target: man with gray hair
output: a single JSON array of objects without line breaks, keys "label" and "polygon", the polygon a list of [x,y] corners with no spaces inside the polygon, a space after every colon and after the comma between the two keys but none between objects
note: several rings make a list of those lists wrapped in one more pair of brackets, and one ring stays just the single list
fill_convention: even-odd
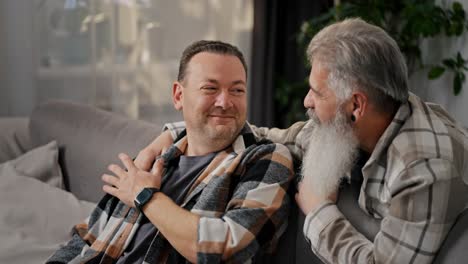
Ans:
[{"label": "man with gray hair", "polygon": [[[462,176],[468,175],[468,133],[438,105],[427,103],[408,91],[407,68],[404,58],[395,41],[383,30],[360,19],[348,19],[326,27],[313,38],[308,47],[308,58],[312,67],[309,79],[310,89],[304,101],[310,121],[297,123],[285,130],[261,128],[254,129],[257,136],[281,143],[296,142],[288,147],[298,159],[302,159],[302,169],[303,181],[299,184],[296,202],[306,216],[303,231],[314,253],[326,263],[431,263],[447,234],[468,201],[468,189]],[[366,235],[356,230],[336,205],[340,183],[344,181],[359,185],[358,205],[369,217],[380,220],[380,228],[376,234]],[[152,153],[158,152],[163,141],[161,136],[144,150],[138,160],[141,165],[145,166]]]},{"label": "man with gray hair", "polygon": [[[407,78],[407,69],[404,58],[394,40],[384,31],[359,19],[348,19],[327,27],[317,34],[310,43],[307,52],[312,68],[309,79],[310,89],[303,102],[311,119],[302,129],[292,126],[298,132],[288,131],[286,135],[296,135],[296,144],[306,143],[302,169],[303,181],[296,196],[297,203],[306,216],[303,231],[314,253],[327,263],[431,263],[452,225],[468,201],[468,192],[462,176],[467,174],[468,156],[468,133],[439,106],[426,103],[408,91]],[[353,227],[336,205],[339,184],[344,174],[348,180],[360,182],[359,206],[366,214],[381,220],[380,229],[372,242]],[[309,133],[304,127],[313,127]]]}]

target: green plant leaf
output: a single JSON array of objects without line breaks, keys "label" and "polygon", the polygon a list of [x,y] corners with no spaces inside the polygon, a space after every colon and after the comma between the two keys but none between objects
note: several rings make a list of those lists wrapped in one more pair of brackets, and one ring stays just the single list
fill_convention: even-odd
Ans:
[{"label": "green plant leaf", "polygon": [[456,67],[456,62],[455,60],[450,58],[451,59],[445,59],[441,62],[448,68],[454,70]]},{"label": "green plant leaf", "polygon": [[464,25],[461,23],[456,22],[458,23],[452,23],[453,32],[456,36],[460,36],[463,33],[464,29]]},{"label": "green plant leaf", "polygon": [[461,91],[463,83],[464,83],[465,78],[465,74],[461,72],[457,72],[454,77],[453,84],[453,91],[454,95],[459,95]]},{"label": "green plant leaf", "polygon": [[[462,54],[456,54],[443,60],[437,61],[432,65],[424,65],[421,53],[421,41],[435,36],[439,36],[446,39],[453,36],[461,36],[468,31],[468,20],[461,0],[450,1],[450,5],[443,4],[439,1],[429,0],[344,0],[320,15],[310,19],[299,32],[297,40],[303,51],[313,36],[330,23],[350,17],[360,17],[366,21],[382,28],[394,38],[404,55],[408,65],[409,73],[413,73],[419,68],[430,67],[426,77],[431,80],[439,78],[447,72],[453,73],[453,94],[459,94],[465,83],[465,75],[468,71],[468,59],[463,58]],[[277,112],[281,115],[287,114],[292,120],[302,116],[303,118],[302,94],[295,90],[296,84],[287,82],[282,86],[277,99],[278,105],[285,106]],[[304,52],[302,56],[305,64],[310,69],[309,65]],[[307,81],[300,87],[306,92],[308,86]]]},{"label": "green plant leaf", "polygon": [[445,68],[441,66],[435,66],[431,68],[428,74],[428,78],[431,80],[437,79],[438,78],[445,72]]},{"label": "green plant leaf", "polygon": [[457,68],[461,68],[465,63],[465,61],[462,56],[460,52],[457,52],[456,59],[456,66]]},{"label": "green plant leaf", "polygon": [[463,8],[463,6],[460,2],[456,1],[454,3],[453,1],[452,7],[455,16],[463,16],[463,17],[465,16],[465,12]]}]

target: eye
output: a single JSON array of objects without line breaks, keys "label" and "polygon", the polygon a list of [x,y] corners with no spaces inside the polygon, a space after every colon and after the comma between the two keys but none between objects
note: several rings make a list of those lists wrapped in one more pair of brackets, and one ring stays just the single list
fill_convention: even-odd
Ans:
[{"label": "eye", "polygon": [[237,88],[235,87],[231,89],[231,93],[235,95],[243,95],[245,93],[245,89],[243,88],[237,87]]},{"label": "eye", "polygon": [[202,91],[206,93],[213,94],[211,93],[216,93],[217,89],[217,87],[211,86],[205,86],[201,88]]},{"label": "eye", "polygon": [[322,97],[322,94],[318,92],[318,91],[311,87],[309,90],[313,93],[312,94],[318,97]]}]

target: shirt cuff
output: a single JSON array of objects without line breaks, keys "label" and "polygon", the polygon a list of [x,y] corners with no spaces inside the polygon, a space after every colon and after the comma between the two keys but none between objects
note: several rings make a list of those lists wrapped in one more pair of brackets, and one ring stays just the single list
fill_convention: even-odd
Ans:
[{"label": "shirt cuff", "polygon": [[163,131],[169,130],[174,141],[178,136],[185,128],[185,122],[183,121],[179,121],[181,122],[168,123],[164,124],[162,131],[165,132]]},{"label": "shirt cuff", "polygon": [[320,236],[323,230],[331,223],[341,217],[342,217],[342,213],[338,209],[335,203],[330,202],[326,201],[308,214],[305,219],[304,223],[303,230],[304,235],[313,248],[317,249],[320,241]]}]

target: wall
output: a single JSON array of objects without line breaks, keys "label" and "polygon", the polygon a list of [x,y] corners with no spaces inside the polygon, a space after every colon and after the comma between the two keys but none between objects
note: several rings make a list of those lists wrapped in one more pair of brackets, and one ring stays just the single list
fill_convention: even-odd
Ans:
[{"label": "wall", "polygon": [[[0,26],[0,116],[4,113],[8,113],[7,96],[7,90],[5,86],[6,80],[6,55],[1,51],[6,49],[6,40],[5,42],[6,36],[6,32],[4,27]],[[6,24],[5,23],[5,8],[3,7],[4,3],[0,1],[0,25]]]},{"label": "wall", "polygon": [[32,6],[30,1],[0,1],[0,55],[2,67],[0,69],[0,116],[12,115],[17,116],[25,116],[29,114],[34,105],[35,93],[33,77],[34,73],[33,60],[33,42],[31,41],[32,31]]},{"label": "wall", "polygon": [[[114,106],[122,102],[126,104],[137,96],[136,104],[145,105],[139,109],[139,116],[149,121],[154,121],[153,116],[158,114],[169,119],[177,113],[172,106],[170,96],[172,82],[176,77],[179,57],[182,51],[189,43],[199,39],[216,39],[232,43],[242,49],[249,65],[251,54],[251,39],[253,23],[253,0],[226,1],[214,0],[200,0],[194,1],[178,0],[170,1],[162,0],[94,1],[101,3],[118,3],[124,4],[139,2],[149,2],[152,9],[148,11],[159,24],[148,38],[148,42],[154,55],[145,70],[127,78],[121,77],[117,70],[122,68],[125,73],[134,70],[128,61],[120,61],[116,70],[107,66],[96,74],[97,76],[94,80],[88,72],[94,68],[89,67],[82,72],[80,67],[72,69],[65,64],[47,68],[43,65],[39,72],[39,64],[50,60],[44,59],[44,43],[38,39],[48,39],[43,29],[48,24],[39,10],[44,10],[44,3],[57,3],[62,5],[67,1],[36,0],[21,1],[15,0],[0,0],[0,116],[27,116],[37,104],[52,98],[71,100],[102,106],[100,100],[110,100]],[[118,32],[125,32],[117,37],[131,40],[136,37],[123,29]],[[118,109],[108,108],[106,104],[105,109],[119,112]],[[160,103],[165,105],[163,109],[158,107]],[[150,109],[147,105],[156,106]],[[74,47],[68,50],[78,50]]]}]

